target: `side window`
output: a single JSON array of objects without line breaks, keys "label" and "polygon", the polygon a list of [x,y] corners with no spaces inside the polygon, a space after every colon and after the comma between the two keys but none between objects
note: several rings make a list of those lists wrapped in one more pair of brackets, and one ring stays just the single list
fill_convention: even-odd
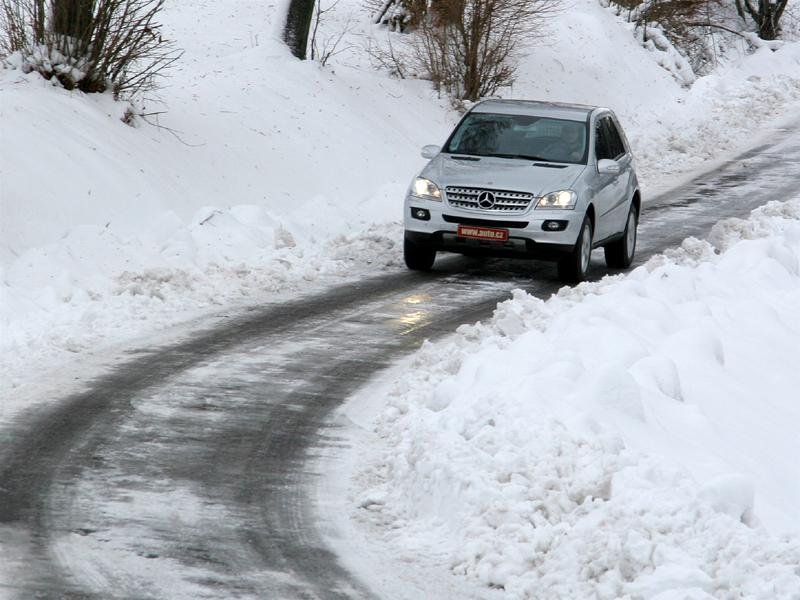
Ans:
[{"label": "side window", "polygon": [[601,119],[596,122],[595,135],[595,152],[597,160],[613,158],[608,137],[608,130],[604,123],[609,119],[607,117]]},{"label": "side window", "polygon": [[625,149],[623,141],[615,124],[611,118],[607,117],[603,119],[603,120],[608,128],[608,140],[612,159],[613,158],[618,158],[625,153]]}]

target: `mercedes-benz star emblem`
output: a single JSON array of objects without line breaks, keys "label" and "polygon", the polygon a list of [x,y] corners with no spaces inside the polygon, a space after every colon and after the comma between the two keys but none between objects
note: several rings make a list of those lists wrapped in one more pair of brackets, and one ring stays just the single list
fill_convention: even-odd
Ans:
[{"label": "mercedes-benz star emblem", "polygon": [[484,191],[479,194],[478,199],[478,205],[480,208],[487,209],[494,207],[495,203],[495,197],[493,193],[488,191]]}]

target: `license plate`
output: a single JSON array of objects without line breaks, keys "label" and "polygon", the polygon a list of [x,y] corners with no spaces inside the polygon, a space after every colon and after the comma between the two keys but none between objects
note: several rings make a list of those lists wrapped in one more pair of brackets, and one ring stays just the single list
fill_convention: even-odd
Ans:
[{"label": "license plate", "polygon": [[508,230],[466,225],[458,225],[457,235],[460,237],[493,241],[507,241],[509,236]]}]

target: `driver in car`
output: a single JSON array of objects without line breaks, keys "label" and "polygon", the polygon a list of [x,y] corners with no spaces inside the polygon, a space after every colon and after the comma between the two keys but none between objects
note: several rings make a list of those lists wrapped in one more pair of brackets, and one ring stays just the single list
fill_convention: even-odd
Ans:
[{"label": "driver in car", "polygon": [[546,150],[546,157],[552,160],[570,162],[577,162],[582,159],[584,152],[584,146],[585,142],[583,132],[583,128],[579,125],[565,125],[562,129],[561,136],[559,140],[550,144]]}]

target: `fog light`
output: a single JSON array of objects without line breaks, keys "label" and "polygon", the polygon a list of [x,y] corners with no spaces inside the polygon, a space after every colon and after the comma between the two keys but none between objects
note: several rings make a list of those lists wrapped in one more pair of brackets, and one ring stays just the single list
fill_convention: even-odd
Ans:
[{"label": "fog light", "polygon": [[430,220],[430,214],[427,209],[419,208],[411,208],[411,214],[413,218],[420,220],[426,221]]},{"label": "fog light", "polygon": [[542,229],[546,231],[562,231],[567,228],[568,221],[562,220],[545,220],[542,225]]}]

